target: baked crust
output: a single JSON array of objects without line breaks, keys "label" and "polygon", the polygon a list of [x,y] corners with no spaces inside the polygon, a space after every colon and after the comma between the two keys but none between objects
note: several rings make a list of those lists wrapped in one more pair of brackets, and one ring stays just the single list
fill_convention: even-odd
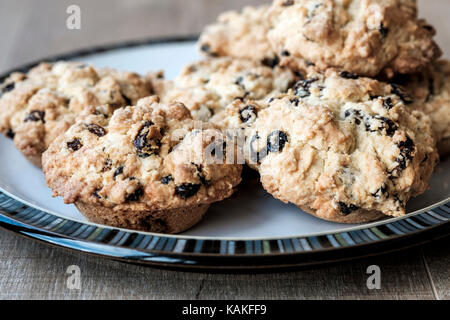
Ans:
[{"label": "baked crust", "polygon": [[[16,146],[22,153],[36,165],[41,163],[40,157],[52,141],[72,125],[77,117],[87,113],[100,112],[110,115],[117,108],[136,103],[139,99],[152,94],[152,86],[150,82],[134,73],[117,71],[110,69],[102,69],[74,62],[58,62],[53,64],[42,63],[25,74],[21,73],[13,73],[0,87],[2,94],[0,98],[0,132],[13,139]],[[101,110],[93,107],[103,105]]]},{"label": "baked crust", "polygon": [[[43,155],[43,169],[47,184],[53,191],[53,196],[63,196],[65,203],[76,203],[94,216],[96,212],[106,221],[121,221],[126,224],[117,212],[123,212],[133,217],[133,223],[137,225],[137,219],[151,213],[173,213],[184,215],[191,211],[195,217],[200,217],[206,205],[223,200],[232,195],[236,186],[240,183],[242,166],[228,156],[228,148],[222,146],[225,140],[220,131],[210,124],[200,124],[192,119],[188,109],[182,103],[174,103],[170,105],[161,104],[158,97],[154,96],[139,100],[137,106],[123,108],[116,110],[111,118],[100,115],[89,115],[81,118],[64,134],[57,138]],[[189,223],[185,223],[179,230],[189,227]],[[111,218],[104,217],[110,211]]]},{"label": "baked crust", "polygon": [[314,65],[316,69],[323,70],[332,67],[365,76],[373,77],[382,74],[390,78],[396,74],[409,74],[419,72],[427,65],[439,57],[442,53],[438,46],[433,40],[435,29],[423,20],[418,19],[417,12],[417,5],[415,0],[355,0],[344,1],[324,0],[297,0],[291,1],[275,0],[270,10],[272,28],[268,34],[268,38],[274,50],[279,54],[282,65],[303,68],[306,62]]},{"label": "baked crust", "polygon": [[[245,59],[217,58],[215,59],[207,59],[187,65],[173,81],[166,81],[158,86],[159,95],[164,103],[170,103],[174,101],[182,102],[190,111],[195,120],[208,121],[211,117],[224,109],[228,104],[237,99],[245,101],[256,99],[265,99],[282,92],[284,93],[295,83],[296,77],[293,72],[284,68],[276,67],[268,67],[257,61]],[[151,79],[155,77],[150,74]]]},{"label": "baked crust", "polygon": [[375,211],[357,210],[352,212],[347,215],[343,215],[336,212],[332,212],[327,216],[322,215],[317,213],[317,210],[312,210],[310,207],[303,206],[298,207],[303,211],[311,215],[326,221],[334,222],[344,224],[361,224],[368,223],[376,221],[387,218],[388,217],[379,211]]},{"label": "baked crust", "polygon": [[172,234],[180,233],[189,229],[201,221],[209,206],[208,204],[191,207],[180,208],[168,210],[148,211],[121,210],[117,211],[113,209],[91,204],[86,204],[82,202],[76,202],[75,205],[91,222],[121,228],[150,232]]},{"label": "baked crust", "polygon": [[218,17],[217,22],[205,28],[198,42],[198,48],[205,55],[214,57],[223,56],[256,60],[264,64],[272,67],[278,63],[278,57],[272,49],[267,37],[270,27],[269,10],[270,6],[265,5],[258,7],[247,6],[240,12],[234,11],[230,11],[223,13]]},{"label": "baked crust", "polygon": [[329,70],[325,74],[311,73],[307,79],[299,82],[290,93],[269,103],[269,107],[261,109],[252,125],[246,128],[246,158],[250,165],[258,169],[263,187],[276,198],[288,203],[292,203],[321,218],[332,221],[350,223],[368,222],[379,218],[380,212],[390,216],[401,216],[405,214],[405,206],[410,197],[419,195],[427,190],[429,178],[438,160],[429,117],[419,111],[411,111],[406,107],[397,87],[368,78],[360,78],[345,73]]},{"label": "baked crust", "polygon": [[416,0],[355,0],[345,1],[323,0],[275,0],[271,6],[248,7],[240,12],[231,11],[220,15],[217,22],[207,27],[200,38],[198,46],[204,54],[212,56],[226,56],[253,59],[271,66],[279,64],[301,72],[312,67],[320,72],[332,67],[365,76],[374,77],[378,75],[390,78],[397,74],[409,74],[418,72],[441,55],[441,50],[433,40],[435,28],[418,18]]}]

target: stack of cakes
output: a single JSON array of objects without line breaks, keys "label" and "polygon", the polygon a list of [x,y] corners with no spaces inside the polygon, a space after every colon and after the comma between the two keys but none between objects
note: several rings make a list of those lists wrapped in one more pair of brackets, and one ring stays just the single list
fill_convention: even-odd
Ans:
[{"label": "stack of cakes", "polygon": [[275,0],[272,4],[222,14],[216,23],[206,28],[199,40],[198,49],[207,56],[204,60],[188,64],[174,80],[165,80],[160,73],[150,73],[146,76],[66,62],[40,65],[26,74],[14,73],[1,85],[0,110],[0,131],[12,139],[21,152],[37,165],[42,165],[49,187],[67,203],[74,203],[92,221],[114,226],[169,233],[182,232],[200,221],[210,205],[232,195],[241,180],[242,163],[258,172],[263,187],[276,198],[323,219],[345,223],[363,223],[389,216],[403,216],[408,199],[426,192],[431,175],[438,161],[450,148],[450,62],[439,59],[441,51],[433,39],[435,28],[418,17],[416,0]]}]

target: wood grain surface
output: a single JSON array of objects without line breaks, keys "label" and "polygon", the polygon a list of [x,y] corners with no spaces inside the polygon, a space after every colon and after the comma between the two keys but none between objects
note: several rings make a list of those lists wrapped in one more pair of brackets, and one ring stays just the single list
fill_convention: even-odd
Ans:
[{"label": "wood grain surface", "polygon": [[[167,271],[125,264],[53,247],[0,230],[0,299],[275,299],[279,298],[292,299],[450,299],[450,254],[449,237],[423,246],[394,253],[334,265],[311,268],[295,272],[256,274],[213,274]],[[204,25],[214,20],[218,13],[228,9],[237,9],[247,4],[257,4],[267,2],[259,0],[79,0],[14,0],[0,0],[0,72],[34,60],[80,48],[126,40],[199,33]],[[425,0],[420,2],[421,16],[426,17],[438,30],[438,40],[447,55],[450,51],[450,20],[448,16],[450,5],[449,0]],[[80,5],[82,14],[82,30],[72,31],[65,28],[66,8],[72,4]],[[369,265],[378,265],[381,269],[381,290],[369,290],[366,285],[367,277],[366,270]],[[71,290],[67,288],[67,268],[71,265],[78,265],[81,271],[81,290]]]}]

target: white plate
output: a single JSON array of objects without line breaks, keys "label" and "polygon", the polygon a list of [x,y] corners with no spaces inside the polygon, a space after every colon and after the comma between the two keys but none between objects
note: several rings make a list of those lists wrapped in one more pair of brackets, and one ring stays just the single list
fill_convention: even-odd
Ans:
[{"label": "white plate", "polygon": [[[345,225],[323,221],[309,215],[292,205],[285,204],[273,198],[260,187],[241,190],[230,199],[212,206],[205,218],[201,223],[184,234],[190,236],[233,238],[266,238],[301,237],[307,235],[341,231],[351,229],[355,225]],[[0,189],[10,196],[40,210],[77,221],[87,222],[74,206],[64,204],[61,198],[51,198],[51,191],[46,185],[42,172],[31,164],[15,149],[10,139],[0,136]],[[101,53],[97,53],[83,57],[81,61],[94,64],[100,67],[112,67],[117,69],[130,70],[143,74],[151,70],[165,70],[167,78],[172,78],[178,74],[183,65],[201,58],[197,54],[193,41],[185,43],[172,43],[117,49]],[[433,176],[431,183],[431,189],[425,194],[411,201],[408,206],[408,214],[449,199],[450,193],[449,185],[450,179],[450,160],[441,163]]]}]

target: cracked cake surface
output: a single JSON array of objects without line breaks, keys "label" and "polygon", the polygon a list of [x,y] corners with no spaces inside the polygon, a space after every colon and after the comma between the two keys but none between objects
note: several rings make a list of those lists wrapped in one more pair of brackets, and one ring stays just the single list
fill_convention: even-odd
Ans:
[{"label": "cracked cake surface", "polygon": [[[80,63],[70,62],[58,62],[53,64],[47,63],[42,63],[26,73],[14,73],[0,85],[1,94],[0,101],[0,132],[13,139],[17,148],[36,165],[40,165],[40,159],[42,154],[53,140],[72,125],[78,116],[92,112],[102,112],[110,115],[117,108],[134,104],[141,98],[151,95],[153,90],[151,83],[142,77],[134,73],[103,68],[98,68]],[[95,108],[103,104],[101,111]]]},{"label": "cracked cake surface", "polygon": [[434,28],[425,21],[418,18],[416,0],[308,0],[304,1],[296,0],[289,1],[283,0],[275,0],[270,10],[272,28],[268,34],[269,41],[279,56],[283,65],[289,65],[294,68],[304,68],[305,64],[311,64],[320,71],[332,67],[370,77],[380,74],[391,77],[398,73],[408,74],[420,71],[428,64],[441,55],[441,51],[433,39],[435,32]]},{"label": "cracked cake surface", "polygon": [[268,107],[260,109],[252,118],[253,123],[246,128],[246,160],[259,171],[264,188],[275,197],[285,202],[290,202],[321,218],[339,222],[366,222],[380,217],[380,213],[397,217],[405,214],[405,206],[410,197],[423,193],[428,187],[428,180],[438,159],[429,117],[419,111],[411,111],[405,104],[405,99],[395,86],[367,78],[362,78],[343,72],[328,70],[325,74],[313,73],[295,85],[294,89],[283,97],[271,101]]},{"label": "cracked cake surface", "polygon": [[222,14],[218,17],[217,22],[206,27],[201,36],[198,42],[199,49],[203,54],[214,57],[223,56],[256,60],[268,66],[275,66],[278,62],[278,58],[276,54],[272,49],[267,37],[270,28],[269,9],[270,5],[264,5],[259,7],[246,7],[241,11],[229,11]]},{"label": "cracked cake surface", "polygon": [[255,99],[264,99],[281,92],[286,92],[295,81],[296,77],[292,71],[276,66],[274,68],[268,67],[254,60],[225,58],[205,59],[191,64],[184,67],[179,76],[172,81],[167,79],[157,90],[163,102],[168,103],[175,101],[182,102],[191,112],[193,118],[197,120],[208,121],[211,117],[224,109],[228,104],[237,99],[245,101]]},{"label": "cracked cake surface", "polygon": [[336,68],[364,76],[374,77],[378,75],[389,78],[399,74],[409,74],[419,72],[441,55],[441,50],[433,39],[435,32],[434,28],[424,20],[418,18],[416,0],[275,0],[270,6],[248,7],[239,12],[233,11],[220,15],[217,21],[206,28],[199,39],[198,47],[202,53],[211,56],[224,56],[253,59],[270,66],[280,64],[301,72],[311,67],[322,72],[328,68]]},{"label": "cracked cake surface", "polygon": [[116,211],[140,211],[169,210],[206,205],[227,198],[233,193],[233,189],[240,181],[241,166],[227,162],[225,149],[220,163],[218,154],[210,150],[208,159],[208,146],[223,143],[217,129],[211,125],[199,123],[193,120],[187,108],[180,103],[165,105],[160,103],[156,96],[139,100],[137,106],[118,109],[110,118],[100,115],[89,115],[79,119],[67,132],[56,139],[43,155],[43,167],[47,183],[53,191],[54,196],[60,196],[64,198],[65,203],[80,203],[96,205]]}]

